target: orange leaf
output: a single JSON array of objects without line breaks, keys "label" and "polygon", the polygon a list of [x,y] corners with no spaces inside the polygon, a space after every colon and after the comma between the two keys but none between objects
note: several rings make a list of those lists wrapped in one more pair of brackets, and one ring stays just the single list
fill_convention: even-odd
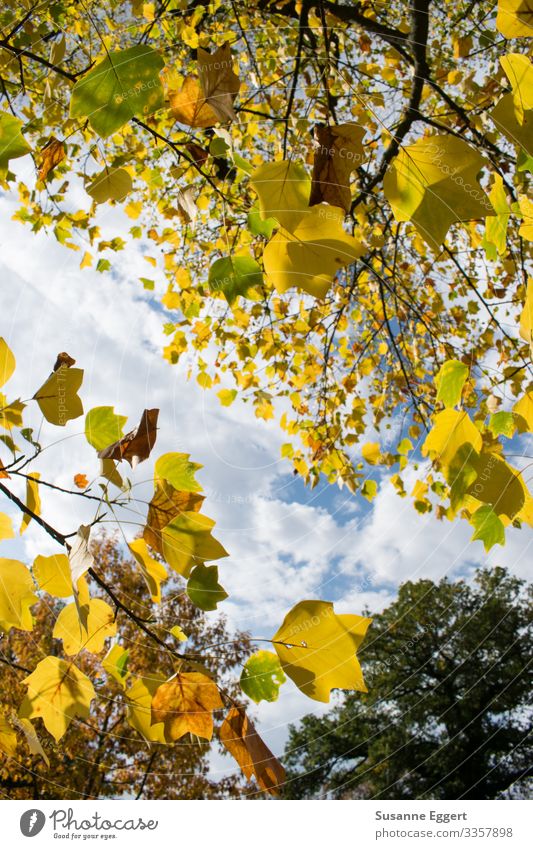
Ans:
[{"label": "orange leaf", "polygon": [[147,519],[143,534],[144,541],[161,554],[163,554],[161,530],[182,512],[199,512],[205,497],[197,493],[177,490],[165,481],[161,480],[157,482],[155,492],[149,505]]},{"label": "orange leaf", "polygon": [[39,180],[44,181],[57,165],[65,158],[66,154],[64,143],[52,136],[46,145],[41,151],[41,161],[40,170],[38,176]]},{"label": "orange leaf", "polygon": [[89,484],[89,482],[85,474],[79,473],[74,476],[74,482],[77,487],[83,490],[87,488]]},{"label": "orange leaf", "polygon": [[210,128],[219,122],[218,116],[204,98],[199,82],[192,77],[186,77],[180,92],[169,92],[169,100],[173,117],[181,123],[194,128]]},{"label": "orange leaf", "polygon": [[99,459],[127,460],[133,468],[140,462],[148,458],[156,440],[159,409],[155,408],[150,410],[144,410],[138,427],[104,449],[98,452]]},{"label": "orange leaf", "polygon": [[274,795],[279,795],[279,787],[285,781],[285,771],[283,766],[272,753],[257,733],[253,725],[248,719],[244,711],[233,706],[225,719],[219,733],[220,740],[237,762],[248,780],[254,775],[260,788]]},{"label": "orange leaf", "polygon": [[208,740],[212,738],[213,726],[212,711],[223,707],[218,688],[214,682],[204,674],[194,672],[190,673],[179,673],[172,679],[159,687],[153,696],[151,709],[152,724],[164,722],[165,737],[167,741],[177,740],[189,732]]}]

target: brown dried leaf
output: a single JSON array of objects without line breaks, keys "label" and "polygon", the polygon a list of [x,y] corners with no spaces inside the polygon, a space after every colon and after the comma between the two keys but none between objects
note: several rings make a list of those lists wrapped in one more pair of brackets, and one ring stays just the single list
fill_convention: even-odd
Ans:
[{"label": "brown dried leaf", "polygon": [[223,707],[218,688],[212,680],[202,673],[191,672],[189,673],[179,673],[171,680],[160,686],[153,696],[151,709],[152,725],[160,722],[164,723],[166,741],[175,741],[188,732],[210,740],[213,732],[213,722],[212,711]]},{"label": "brown dried leaf", "polygon": [[351,205],[351,194],[349,185],[350,173],[363,162],[363,152],[362,139],[365,134],[365,129],[353,123],[348,123],[332,127],[316,126],[315,131],[316,146],[314,158],[311,193],[309,204],[311,206],[324,202],[343,209],[348,213]]},{"label": "brown dried leaf", "polygon": [[159,409],[155,408],[150,410],[144,410],[139,425],[135,430],[131,431],[119,440],[97,453],[100,459],[121,460],[127,460],[133,468],[140,462],[148,458],[156,440]]},{"label": "brown dried leaf", "polygon": [[57,356],[53,371],[57,372],[63,365],[69,368],[75,364],[76,360],[70,356],[67,352],[60,352]]},{"label": "brown dried leaf", "polygon": [[66,156],[66,150],[63,142],[52,136],[41,152],[41,159],[40,168],[38,176],[39,180],[44,181],[53,170]]},{"label": "brown dried leaf", "polygon": [[232,120],[236,117],[233,104],[240,87],[240,80],[233,70],[233,62],[229,44],[225,44],[212,54],[198,47],[198,69],[200,84],[207,102],[222,123]]},{"label": "brown dried leaf", "polygon": [[166,481],[160,480],[156,483],[155,492],[149,505],[146,525],[143,534],[144,539],[150,546],[163,555],[161,530],[182,512],[199,512],[205,497],[197,493],[177,490]]},{"label": "brown dried leaf", "polygon": [[250,779],[254,775],[260,788],[274,795],[278,795],[280,786],[285,781],[285,769],[269,749],[257,733],[253,725],[248,719],[244,711],[233,706],[225,718],[219,732],[219,739],[237,762],[246,778]]}]

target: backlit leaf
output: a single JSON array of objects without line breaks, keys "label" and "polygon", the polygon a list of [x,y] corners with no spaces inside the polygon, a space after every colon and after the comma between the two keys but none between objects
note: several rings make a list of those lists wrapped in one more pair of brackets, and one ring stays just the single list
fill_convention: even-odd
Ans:
[{"label": "backlit leaf", "polygon": [[[26,482],[26,507],[36,516],[40,516],[41,510],[41,502],[38,481],[40,477],[40,473],[36,472],[29,472],[29,476]],[[24,512],[22,517],[20,529],[20,534],[24,533],[33,517],[28,513]]]},{"label": "backlit leaf", "polygon": [[30,573],[24,564],[17,560],[0,558],[0,630],[8,632],[12,627],[25,631],[31,631],[33,627],[33,621],[30,608],[38,599],[34,592],[34,584]]},{"label": "backlit leaf", "polygon": [[460,402],[464,384],[468,376],[469,371],[468,366],[457,360],[449,360],[442,365],[440,370],[435,379],[435,383],[437,388],[437,401],[441,401],[445,407],[453,407]]},{"label": "backlit leaf", "polygon": [[83,414],[83,405],[77,393],[83,380],[83,370],[62,365],[57,370],[53,372],[33,397],[37,402],[46,420],[52,424],[59,426],[65,426],[68,421],[77,418]]},{"label": "backlit leaf", "polygon": [[152,723],[164,723],[165,738],[167,742],[180,739],[184,734],[189,733],[210,740],[213,732],[213,710],[223,707],[218,688],[214,682],[204,674],[196,672],[177,673],[173,679],[159,686],[152,699]]},{"label": "backlit leaf", "polygon": [[260,789],[275,795],[279,795],[279,789],[285,779],[285,771],[282,765],[272,753],[257,733],[253,725],[243,710],[237,707],[232,707],[225,719],[220,729],[219,736],[222,743],[238,764],[247,780],[254,776]]},{"label": "backlit leaf", "polygon": [[31,149],[22,133],[22,122],[17,118],[7,112],[0,112],[0,171],[6,171],[10,160],[23,156],[28,153]]},{"label": "backlit leaf", "polygon": [[121,687],[125,689],[128,672],[127,667],[129,656],[129,651],[118,644],[114,644],[103,659],[102,665],[107,674],[114,678]]},{"label": "backlit leaf", "polygon": [[70,107],[71,118],[88,118],[91,126],[103,139],[115,132],[134,116],[142,118],[153,113],[164,105],[163,90],[159,74],[164,65],[162,57],[149,46],[142,44],[124,50],[110,53],[76,83],[72,92]]},{"label": "backlit leaf", "polygon": [[245,663],[240,679],[240,686],[244,693],[256,703],[265,700],[270,702],[278,700],[279,689],[286,679],[278,657],[275,653],[261,649],[251,656]]},{"label": "backlit leaf", "polygon": [[85,719],[89,716],[90,704],[95,696],[94,688],[89,678],[72,663],[54,656],[48,656],[37,664],[35,670],[22,681],[27,687],[27,694],[19,708],[19,717],[28,719],[40,717],[57,743],[65,733],[74,716]]},{"label": "backlit leaf", "polygon": [[160,478],[168,482],[176,490],[190,492],[197,492],[203,489],[194,478],[195,472],[202,468],[201,464],[194,463],[189,460],[190,455],[176,452],[170,452],[160,456],[156,461],[154,469],[154,476],[156,480]]},{"label": "backlit leaf", "polygon": [[215,261],[209,271],[208,283],[212,292],[222,292],[229,304],[233,304],[237,296],[245,296],[249,288],[262,285],[263,276],[260,266],[252,257],[240,256],[228,256]]},{"label": "backlit leaf", "polygon": [[299,603],[290,610],[272,640],[284,671],[307,696],[316,700],[328,702],[332,688],[367,692],[362,673],[356,653],[372,620],[361,616],[344,614],[335,614],[333,604],[329,602],[309,600]]},{"label": "backlit leaf", "polygon": [[451,225],[455,222],[479,219],[491,214],[492,207],[488,198],[478,182],[478,174],[486,163],[482,156],[475,149],[459,138],[449,135],[432,135],[401,149],[385,176],[383,184],[385,193],[397,221],[411,221],[430,247],[438,251]]},{"label": "backlit leaf", "polygon": [[96,203],[100,204],[109,201],[122,201],[131,191],[133,186],[130,174],[123,168],[117,168],[113,169],[105,169],[93,178],[86,188],[87,193],[91,196]]},{"label": "backlit leaf", "polygon": [[212,536],[211,531],[215,524],[214,520],[195,512],[187,512],[179,515],[162,529],[163,552],[166,562],[180,574],[187,578],[195,562],[211,561],[216,560],[229,555],[222,545]]},{"label": "backlit leaf", "polygon": [[67,555],[63,554],[57,554],[46,557],[39,554],[35,559],[33,565],[33,574],[40,589],[50,594],[59,598],[66,598],[73,595],[73,587],[70,564]]},{"label": "backlit leaf", "polygon": [[11,350],[4,339],[0,336],[0,387],[4,385],[10,378],[15,370],[16,364],[15,358]]},{"label": "backlit leaf", "polygon": [[149,553],[145,539],[137,539],[128,544],[128,546],[141,570],[151,596],[153,603],[161,603],[161,582],[167,579],[167,571],[163,564],[153,558]]},{"label": "backlit leaf", "polygon": [[208,566],[202,563],[194,568],[190,575],[187,585],[187,594],[193,603],[202,610],[209,611],[216,609],[218,603],[222,601],[229,596],[224,589],[218,582],[218,568],[216,565]]},{"label": "backlit leaf", "polygon": [[480,507],[472,516],[470,520],[475,530],[471,541],[480,540],[483,542],[486,553],[496,544],[505,545],[505,529],[502,522],[491,506],[486,505]]},{"label": "backlit leaf", "polygon": [[114,413],[114,407],[110,406],[94,407],[87,413],[85,421],[85,435],[87,440],[92,447],[99,451],[116,442],[122,438],[123,434],[123,428],[128,418]]},{"label": "backlit leaf", "polygon": [[54,626],[53,637],[62,640],[65,655],[74,655],[84,650],[97,654],[103,650],[105,641],[108,637],[114,636],[116,632],[116,624],[114,610],[101,598],[90,598],[87,604],[82,606],[87,608],[83,613],[83,623],[80,618],[78,605],[74,602],[67,605],[60,611]]}]

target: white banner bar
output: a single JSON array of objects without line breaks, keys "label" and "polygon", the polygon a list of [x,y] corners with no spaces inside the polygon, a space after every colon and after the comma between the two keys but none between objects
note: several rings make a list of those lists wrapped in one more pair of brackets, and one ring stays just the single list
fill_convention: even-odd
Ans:
[{"label": "white banner bar", "polygon": [[378,802],[361,800],[347,801],[123,801],[38,801],[34,803],[26,801],[2,801],[0,810],[2,822],[1,848],[28,847],[42,849],[74,844],[146,849],[189,846],[212,847],[219,849],[266,849],[296,846],[328,849],[337,843],[345,849],[358,849],[362,846],[419,848],[442,847],[498,847],[502,849],[531,849],[533,842],[532,827],[533,801],[420,802],[416,801]]}]

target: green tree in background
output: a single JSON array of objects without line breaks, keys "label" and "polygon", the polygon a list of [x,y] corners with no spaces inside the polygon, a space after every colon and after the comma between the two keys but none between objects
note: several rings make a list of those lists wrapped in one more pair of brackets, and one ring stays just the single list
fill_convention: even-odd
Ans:
[{"label": "green tree in background", "polygon": [[313,798],[328,795],[338,798],[491,799],[507,791],[522,796],[533,773],[531,690],[532,684],[532,612],[533,586],[509,575],[505,569],[477,571],[474,585],[442,579],[438,584],[428,580],[402,584],[397,599],[374,620],[372,631],[361,652],[369,687],[368,696],[347,697],[325,717],[306,716],[298,727],[292,727],[285,755],[289,771],[285,791],[288,798]]}]

